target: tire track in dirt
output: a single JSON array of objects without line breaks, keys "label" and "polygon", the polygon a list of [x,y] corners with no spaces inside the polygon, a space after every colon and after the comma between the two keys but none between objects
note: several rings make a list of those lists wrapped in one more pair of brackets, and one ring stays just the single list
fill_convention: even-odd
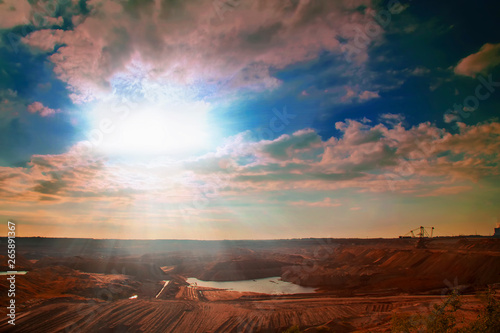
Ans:
[{"label": "tire track in dirt", "polygon": [[[408,296],[400,297],[362,298],[333,298],[311,299],[303,298],[231,302],[207,302],[176,300],[123,300],[111,302],[98,302],[84,303],[77,301],[64,301],[42,305],[24,312],[16,320],[16,328],[12,331],[12,326],[8,325],[5,319],[0,320],[0,332],[94,332],[98,333],[114,331],[141,332],[270,332],[276,332],[297,324],[303,327],[315,327],[333,321],[342,321],[347,320],[359,327],[373,326],[378,327],[385,324],[390,318],[389,313],[399,309],[404,310],[410,304],[414,306],[440,301],[441,296]],[[464,296],[464,302],[474,300],[473,296]]]}]

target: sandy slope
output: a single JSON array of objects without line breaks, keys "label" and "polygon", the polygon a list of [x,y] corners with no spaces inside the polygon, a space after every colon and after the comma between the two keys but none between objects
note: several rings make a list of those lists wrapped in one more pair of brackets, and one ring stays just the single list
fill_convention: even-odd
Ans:
[{"label": "sandy slope", "polygon": [[[16,322],[17,330],[25,332],[61,332],[65,331],[102,332],[278,332],[291,326],[312,327],[328,324],[332,325],[342,323],[345,327],[349,327],[373,331],[387,331],[392,311],[413,311],[424,312],[429,310],[431,304],[441,302],[443,298],[436,296],[407,296],[401,297],[369,298],[314,298],[271,299],[258,301],[220,302],[202,302],[171,300],[123,300],[112,302],[85,302],[65,301],[51,302],[28,310],[21,314]],[[478,301],[472,296],[465,296],[465,312],[474,310],[478,305]],[[3,320],[0,324],[0,331],[4,332],[9,328]]]},{"label": "sandy slope", "polygon": [[[0,332],[191,332],[280,332],[293,325],[298,325],[307,332],[315,332],[319,326],[325,326],[336,332],[368,331],[379,332],[389,331],[391,314],[395,312],[424,313],[430,311],[432,304],[444,301],[441,293],[456,287],[468,295],[463,296],[464,307],[459,314],[467,322],[475,318],[480,304],[473,294],[489,285],[500,282],[500,239],[434,239],[426,249],[415,249],[413,240],[311,240],[274,243],[274,247],[265,242],[250,242],[245,250],[240,243],[235,249],[225,248],[214,250],[214,244],[201,244],[189,242],[190,248],[183,251],[176,245],[175,252],[120,256],[88,256],[84,253],[76,257],[52,257],[56,249],[42,246],[33,258],[26,254],[26,260],[40,259],[29,273],[16,279],[18,314],[15,328],[7,324],[4,307],[0,315]],[[189,277],[210,277],[226,280],[233,280],[243,277],[265,277],[278,273],[286,280],[321,288],[322,293],[276,296],[187,286],[185,279]],[[7,280],[0,280],[0,301],[6,305]],[[154,298],[164,286],[163,280],[170,281],[158,298]],[[138,295],[137,299],[127,299],[132,295]],[[135,252],[145,251],[135,247]]]}]

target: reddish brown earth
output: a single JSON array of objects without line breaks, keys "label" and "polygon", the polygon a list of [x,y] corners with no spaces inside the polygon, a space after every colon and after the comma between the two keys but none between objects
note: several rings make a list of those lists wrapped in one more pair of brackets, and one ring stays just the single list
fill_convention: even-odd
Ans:
[{"label": "reddish brown earth", "polygon": [[[500,240],[483,238],[437,238],[429,241],[426,249],[416,249],[414,239],[368,240],[320,240],[201,242],[163,241],[118,241],[112,242],[75,240],[72,247],[69,240],[50,240],[28,239],[18,244],[21,263],[29,270],[29,274],[16,276],[16,327],[9,325],[3,309],[0,321],[0,331],[42,332],[281,332],[295,324],[307,332],[325,331],[340,332],[389,332],[392,314],[397,312],[428,313],[434,304],[441,304],[452,289],[460,290],[463,306],[458,314],[464,322],[473,321],[482,305],[475,294],[489,286],[498,289],[500,281]],[[261,278],[280,275],[283,280],[318,288],[315,294],[272,295],[188,286],[184,279],[189,277],[222,281]],[[0,302],[7,305],[7,281],[4,277],[0,281]],[[164,289],[164,280],[170,281]],[[136,300],[128,298],[137,294]]]},{"label": "reddish brown earth", "polygon": [[[202,302],[195,300],[120,300],[115,302],[62,300],[47,301],[42,305],[33,306],[23,312],[16,321],[16,329],[10,331],[31,332],[58,332],[71,331],[96,332],[280,332],[293,325],[312,328],[320,326],[342,326],[347,333],[355,330],[377,332],[387,332],[390,327],[390,319],[393,312],[398,311],[425,313],[429,311],[431,304],[439,304],[443,300],[438,296],[398,296],[400,297],[311,298],[290,298],[255,300]],[[464,296],[464,307],[461,312],[472,318],[481,304],[474,296]],[[4,322],[0,327],[3,331],[7,331],[8,327]]]}]

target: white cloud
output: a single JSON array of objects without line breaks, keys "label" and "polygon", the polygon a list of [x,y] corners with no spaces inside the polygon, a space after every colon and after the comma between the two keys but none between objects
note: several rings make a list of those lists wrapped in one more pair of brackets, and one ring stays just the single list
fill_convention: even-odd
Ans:
[{"label": "white cloud", "polygon": [[[64,44],[50,58],[55,65],[55,73],[74,90],[73,100],[82,102],[92,99],[109,90],[110,81],[115,74],[128,71],[133,62],[144,64],[152,81],[166,79],[183,84],[204,80],[228,89],[247,87],[254,89],[272,89],[280,83],[270,75],[269,68],[278,69],[297,62],[312,59],[321,51],[342,52],[336,36],[342,35],[346,24],[356,27],[371,21],[372,16],[352,10],[363,4],[370,6],[368,1],[294,2],[277,0],[264,2],[242,2],[233,10],[225,11],[222,21],[214,9],[212,0],[196,1],[142,3],[135,5],[96,0],[90,3],[91,13],[71,31],[52,31],[48,29],[34,32],[24,39],[27,44],[45,50],[51,50],[57,44]],[[362,99],[375,97],[374,92],[361,92]]]},{"label": "white cloud", "polygon": [[[305,130],[273,140],[251,141],[244,135],[235,136],[216,152],[188,161],[170,161],[144,168],[144,164],[134,164],[130,162],[105,162],[104,156],[95,156],[85,151],[82,145],[75,146],[69,152],[58,155],[36,155],[31,158],[31,168],[0,168],[0,180],[7,182],[5,188],[16,189],[18,200],[33,201],[41,200],[48,204],[59,201],[84,202],[104,199],[122,204],[145,200],[170,205],[199,198],[204,199],[216,194],[225,197],[248,195],[272,191],[331,191],[341,189],[354,189],[360,192],[379,192],[390,191],[417,196],[451,195],[469,190],[473,183],[485,178],[499,175],[500,123],[493,123],[470,126],[463,125],[458,134],[451,134],[428,123],[423,123],[408,129],[398,125],[392,128],[379,124],[373,126],[350,120],[336,125],[343,134],[338,138],[331,138],[323,142],[313,130]],[[339,202],[327,197],[321,201],[296,201],[289,204],[299,206],[332,207],[339,206]],[[3,194],[12,197],[12,193]]]}]

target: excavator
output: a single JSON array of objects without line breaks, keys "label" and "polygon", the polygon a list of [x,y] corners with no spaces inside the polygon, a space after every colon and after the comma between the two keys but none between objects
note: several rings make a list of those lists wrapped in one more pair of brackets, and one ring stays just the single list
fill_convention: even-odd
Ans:
[{"label": "excavator", "polygon": [[[416,245],[416,248],[426,248],[426,239],[428,238],[432,238],[433,236],[434,227],[429,227],[419,226],[421,227],[411,230],[403,236],[400,236],[400,238],[418,238],[418,241]],[[428,230],[430,229],[430,235],[428,231]]]},{"label": "excavator", "polygon": [[[399,238],[432,238],[433,236],[434,227],[428,227],[420,226],[420,227],[409,231],[409,232],[402,236],[399,236]],[[428,231],[428,230],[430,229],[430,235]],[[418,232],[418,233],[415,232],[419,231]]]}]

